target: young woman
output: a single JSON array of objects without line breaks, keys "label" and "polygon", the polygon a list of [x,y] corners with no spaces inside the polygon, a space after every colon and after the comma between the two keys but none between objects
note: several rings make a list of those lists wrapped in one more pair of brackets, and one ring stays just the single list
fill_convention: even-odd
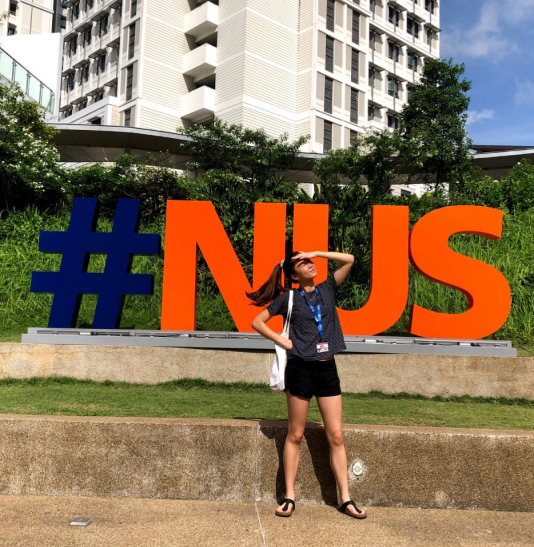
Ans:
[{"label": "young woman", "polygon": [[[342,433],[342,405],[340,385],[334,355],[346,349],[335,303],[335,296],[338,288],[348,275],[354,260],[351,254],[315,251],[307,253],[292,253],[276,266],[267,282],[256,291],[247,295],[257,307],[272,303],[253,320],[252,326],[257,332],[288,350],[285,381],[288,412],[288,430],[283,454],[286,494],[284,501],[277,509],[275,514],[282,517],[290,517],[295,508],[294,484],[299,460],[300,445],[304,432],[311,398],[315,395],[323,421],[330,450],[331,465],[335,476],[341,500],[340,512],[355,518],[366,518],[366,513],[358,508],[349,496],[347,462]],[[288,339],[281,337],[265,324],[275,315],[287,316],[289,291],[283,287],[281,280],[282,271],[287,279],[299,284],[299,289],[294,291],[293,306]],[[339,262],[339,268],[325,281],[315,286],[316,269],[313,258],[324,258]]]}]

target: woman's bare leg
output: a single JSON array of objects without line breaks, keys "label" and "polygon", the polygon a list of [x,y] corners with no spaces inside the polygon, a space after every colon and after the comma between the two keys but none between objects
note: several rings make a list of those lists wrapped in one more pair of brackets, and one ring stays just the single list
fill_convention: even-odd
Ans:
[{"label": "woman's bare leg", "polygon": [[[308,414],[310,399],[303,398],[292,395],[287,390],[286,395],[288,411],[288,430],[283,453],[283,462],[285,478],[285,497],[295,500],[294,486],[299,460],[300,450],[300,446],[304,432]],[[282,504],[277,509],[278,512],[292,512],[293,506],[289,505],[286,511],[282,511]]]},{"label": "woman's bare leg", "polygon": [[[342,431],[342,400],[341,395],[328,397],[317,397],[317,402],[323,421],[327,438],[330,448],[330,456],[331,464],[336,480],[341,500],[341,504],[351,499],[348,486],[348,474],[346,453],[343,440]],[[349,506],[349,510],[354,514],[358,514],[352,506]]]}]

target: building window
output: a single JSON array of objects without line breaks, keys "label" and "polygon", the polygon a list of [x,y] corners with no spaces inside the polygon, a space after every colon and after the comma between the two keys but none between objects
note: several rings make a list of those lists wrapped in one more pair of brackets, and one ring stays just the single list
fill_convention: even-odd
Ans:
[{"label": "building window", "polygon": [[134,17],[136,15],[137,11],[137,0],[131,0],[131,6],[130,13],[130,17]]},{"label": "building window", "polygon": [[414,92],[414,88],[412,86],[408,86],[407,88],[407,92],[408,102],[411,96]]},{"label": "building window", "polygon": [[86,108],[87,106],[87,100],[85,100],[80,103],[79,110],[82,110]]},{"label": "building window", "polygon": [[90,124],[95,125],[101,125],[102,123],[102,119],[101,117],[97,117],[90,120],[89,121]]},{"label": "building window", "polygon": [[369,84],[371,87],[374,86],[375,76],[375,70],[374,68],[370,66],[368,74]]},{"label": "building window", "polygon": [[326,56],[325,69],[328,71],[333,72],[334,50],[334,39],[328,36],[326,38]]},{"label": "building window", "polygon": [[371,30],[369,32],[369,44],[371,49],[373,50],[375,49],[375,45],[376,37],[375,31]]},{"label": "building window", "polygon": [[82,68],[82,78],[84,82],[87,82],[89,79],[89,70],[90,66],[89,64],[85,64]]},{"label": "building window", "polygon": [[76,53],[77,47],[77,36],[75,36],[70,42],[70,49],[71,55]]},{"label": "building window", "polygon": [[79,2],[75,2],[77,3],[73,4],[73,17],[74,19],[78,19],[80,10],[80,6]]},{"label": "building window", "polygon": [[399,118],[396,116],[389,114],[388,115],[388,127],[397,130],[399,127]]},{"label": "building window", "polygon": [[357,89],[351,88],[351,92],[350,113],[350,121],[353,123],[357,124],[358,122],[358,107],[359,93]]},{"label": "building window", "polygon": [[400,23],[400,19],[401,15],[400,10],[395,8],[391,6],[389,6],[389,22],[395,26],[398,27]]},{"label": "building window", "polygon": [[100,55],[98,63],[100,73],[104,72],[106,68],[106,53],[105,53],[101,55]]},{"label": "building window", "polygon": [[432,15],[434,13],[435,3],[435,1],[433,0],[425,0],[425,10],[429,11]]},{"label": "building window", "polygon": [[369,106],[368,104],[368,121],[373,121],[375,116],[375,111],[374,106],[370,104]]},{"label": "building window", "polygon": [[67,91],[71,91],[74,87],[74,73],[69,73],[67,77]]},{"label": "building window", "polygon": [[354,83],[358,83],[359,79],[359,54],[358,50],[352,49],[351,58],[351,81]]},{"label": "building window", "polygon": [[99,91],[95,96],[94,102],[96,103],[97,102],[103,100],[104,96],[104,91]]},{"label": "building window", "polygon": [[67,19],[66,17],[62,15],[60,18],[60,25],[61,29],[66,29],[66,25]]},{"label": "building window", "polygon": [[91,44],[92,36],[92,27],[89,27],[84,30],[84,38],[87,45]]},{"label": "building window", "polygon": [[124,111],[124,126],[126,127],[130,127],[131,125],[131,110],[132,110],[131,108]]},{"label": "building window", "polygon": [[126,99],[127,101],[132,99],[133,85],[133,64],[127,67],[126,89]]},{"label": "building window", "polygon": [[334,22],[335,4],[335,0],[327,0],[327,15],[326,28],[331,31],[334,31]]},{"label": "building window", "polygon": [[66,116],[64,117],[67,117],[72,116],[73,112],[73,110],[74,109],[70,108],[66,110]]},{"label": "building window", "polygon": [[17,11],[17,3],[15,2],[10,2],[9,7],[9,11],[11,15],[16,15]]},{"label": "building window", "polygon": [[399,82],[395,78],[389,77],[388,78],[388,94],[396,98],[399,98]]},{"label": "building window", "polygon": [[416,38],[419,38],[420,26],[419,22],[414,19],[408,16],[407,21],[407,33],[410,34]]},{"label": "building window", "polygon": [[408,68],[413,70],[417,73],[418,67],[418,58],[415,54],[415,53],[409,51],[408,54],[407,59],[407,64]]},{"label": "building window", "polygon": [[427,44],[431,46],[432,44],[432,42],[433,34],[431,29],[428,29],[426,30]]},{"label": "building window", "polygon": [[357,144],[358,136],[358,132],[351,130],[350,131],[350,145],[353,146]]},{"label": "building window", "polygon": [[400,57],[400,46],[397,44],[393,42],[389,41],[388,44],[388,57],[396,62],[398,62]]},{"label": "building window", "polygon": [[360,38],[360,14],[357,12],[353,10],[352,15],[352,42],[358,44],[359,44]]},{"label": "building window", "polygon": [[107,34],[108,30],[109,16],[109,14],[106,14],[100,19],[99,24],[99,36],[103,36],[103,35]]},{"label": "building window", "polygon": [[372,14],[374,15],[376,10],[376,0],[370,0],[369,5],[370,6],[369,8]]},{"label": "building window", "polygon": [[129,33],[128,52],[128,59],[129,59],[133,58],[135,49],[135,23],[129,26]]},{"label": "building window", "polygon": [[94,0],[86,0],[86,9],[87,11],[93,8],[94,2]]},{"label": "building window", "polygon": [[326,152],[332,149],[332,122],[325,120],[324,123],[324,152]]},{"label": "building window", "polygon": [[333,84],[333,80],[330,78],[325,78],[325,84],[324,107],[324,112],[332,114],[332,104]]},{"label": "building window", "polygon": [[8,24],[7,35],[10,36],[15,35],[16,33],[16,28],[15,26],[10,24],[9,26]]}]

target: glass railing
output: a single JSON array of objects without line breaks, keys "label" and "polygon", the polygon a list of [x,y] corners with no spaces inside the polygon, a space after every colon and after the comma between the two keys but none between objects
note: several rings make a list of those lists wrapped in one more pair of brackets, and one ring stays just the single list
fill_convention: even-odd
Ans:
[{"label": "glass railing", "polygon": [[7,79],[18,83],[25,94],[30,98],[38,103],[52,113],[54,112],[55,98],[55,93],[41,81],[32,74],[21,65],[12,57],[0,47],[0,75]]}]

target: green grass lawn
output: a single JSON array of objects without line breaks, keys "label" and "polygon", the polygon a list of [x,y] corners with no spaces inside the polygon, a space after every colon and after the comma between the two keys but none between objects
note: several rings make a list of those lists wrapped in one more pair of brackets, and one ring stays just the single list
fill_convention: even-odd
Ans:
[{"label": "green grass lawn", "polygon": [[[98,382],[55,377],[57,378],[10,379],[0,380],[0,413],[77,415],[92,416],[131,416],[164,417],[263,419],[286,420],[287,416],[285,397],[282,393],[272,393],[268,386],[256,384],[226,384],[195,379],[186,379],[154,385],[133,384],[114,382]],[[344,423],[503,429],[534,429],[534,401],[459,397],[448,399],[411,396],[406,394],[386,395],[374,392],[369,394],[343,394],[343,419]],[[314,398],[310,406],[309,421],[321,422],[321,418]]]}]

